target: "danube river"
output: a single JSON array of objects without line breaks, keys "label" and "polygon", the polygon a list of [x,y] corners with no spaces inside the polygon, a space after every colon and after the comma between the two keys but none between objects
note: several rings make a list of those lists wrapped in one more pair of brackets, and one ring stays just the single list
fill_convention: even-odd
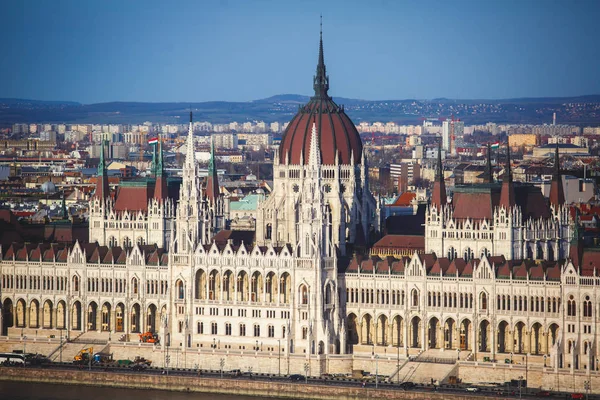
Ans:
[{"label": "danube river", "polygon": [[255,400],[261,398],[249,396],[191,392],[187,393],[153,390],[123,389],[99,387],[52,384],[11,382],[0,381],[0,399],[5,400],[103,400],[111,399],[118,400],[229,400]]}]

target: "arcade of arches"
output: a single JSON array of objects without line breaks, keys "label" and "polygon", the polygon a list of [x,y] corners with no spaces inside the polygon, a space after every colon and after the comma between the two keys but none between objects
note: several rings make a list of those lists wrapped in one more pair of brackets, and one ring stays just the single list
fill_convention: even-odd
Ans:
[{"label": "arcade of arches", "polygon": [[161,316],[166,314],[166,306],[164,305],[159,313],[156,304],[151,304],[144,308],[137,302],[127,308],[122,301],[115,304],[108,302],[99,303],[92,301],[84,306],[80,300],[73,300],[69,307],[63,299],[54,303],[50,300],[43,300],[43,304],[35,298],[27,303],[22,297],[15,302],[10,298],[6,298],[2,305],[3,318],[2,335],[7,335],[8,328],[37,329],[50,329],[74,331],[91,331],[125,333],[157,332],[160,326]]},{"label": "arcade of arches", "polygon": [[404,348],[460,350],[495,353],[549,355],[552,347],[557,342],[559,326],[555,323],[545,327],[539,322],[533,323],[528,327],[521,321],[511,326],[504,320],[497,324],[497,329],[493,331],[491,323],[486,319],[481,320],[476,330],[473,322],[468,317],[458,321],[451,317],[441,320],[433,315],[426,323],[418,316],[414,316],[407,322],[401,316],[397,315],[390,319],[385,315],[381,314],[375,318],[369,312],[358,317],[354,312],[348,315],[348,338],[349,352],[353,345],[391,346]]}]

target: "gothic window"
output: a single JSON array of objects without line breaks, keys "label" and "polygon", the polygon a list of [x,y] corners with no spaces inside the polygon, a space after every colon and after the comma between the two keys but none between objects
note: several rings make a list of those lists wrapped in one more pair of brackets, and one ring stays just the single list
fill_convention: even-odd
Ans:
[{"label": "gothic window", "polygon": [[454,247],[450,247],[450,249],[448,251],[448,257],[450,260],[454,260],[456,258],[457,254],[456,249],[455,251]]},{"label": "gothic window", "polygon": [[239,325],[239,336],[246,336],[246,328],[245,323],[244,325],[243,323]]},{"label": "gothic window", "polygon": [[265,238],[269,240],[272,238],[272,223],[271,225],[270,223],[266,225],[266,231]]},{"label": "gothic window", "polygon": [[133,278],[132,281],[133,295],[138,294],[138,283],[137,278]]},{"label": "gothic window", "polygon": [[180,280],[178,280],[176,284],[178,296],[178,299],[184,299],[185,290],[183,282]]},{"label": "gothic window", "polygon": [[489,253],[487,249],[485,248],[484,247],[481,251],[481,257],[483,258],[485,256],[489,256]]},{"label": "gothic window", "polygon": [[108,243],[109,247],[116,247],[117,245],[117,239],[115,237],[111,236],[109,239]]},{"label": "gothic window", "polygon": [[570,297],[569,295],[569,299],[567,302],[567,315],[570,316],[576,316],[576,303],[572,294]]},{"label": "gothic window", "polygon": [[306,286],[302,284],[301,289],[301,296],[302,304],[308,304],[308,290]]},{"label": "gothic window", "polygon": [[487,297],[486,293],[482,292],[481,295],[481,303],[480,301],[481,309],[483,310],[487,310]]},{"label": "gothic window", "polygon": [[145,240],[141,237],[138,237],[137,242],[138,245],[143,245],[145,244]]},{"label": "gothic window", "polygon": [[419,295],[417,290],[415,289],[413,289],[411,294],[412,296],[412,306],[414,307],[418,307],[419,305]]},{"label": "gothic window", "polygon": [[464,252],[464,257],[465,261],[468,261],[472,259],[473,257],[473,252],[470,248],[466,248]]},{"label": "gothic window", "polygon": [[586,296],[583,305],[583,316],[586,317],[592,317],[592,304],[589,296]]},{"label": "gothic window", "polygon": [[130,248],[132,247],[132,243],[130,238],[129,237],[125,237],[123,240],[123,247],[126,248]]}]

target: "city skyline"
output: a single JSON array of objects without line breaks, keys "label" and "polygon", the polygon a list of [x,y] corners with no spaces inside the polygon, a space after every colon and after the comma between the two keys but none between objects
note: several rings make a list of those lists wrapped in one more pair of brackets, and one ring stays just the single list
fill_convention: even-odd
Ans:
[{"label": "city skyline", "polygon": [[0,42],[7,51],[0,67],[1,97],[73,101],[88,103],[111,101],[249,101],[283,93],[308,94],[306,82],[311,82],[317,53],[319,14],[323,13],[325,54],[329,74],[333,76],[331,94],[342,97],[368,99],[445,98],[466,99],[572,96],[600,93],[600,84],[593,78],[600,51],[593,43],[592,24],[600,15],[600,3],[590,1],[506,2],[484,2],[462,1],[449,3],[430,1],[423,4],[376,2],[372,4],[331,2],[323,4],[312,1],[281,4],[269,1],[246,3],[233,1],[213,4],[182,2],[167,10],[155,2],[108,3],[48,3],[32,1],[0,5],[7,22],[0,29]]}]

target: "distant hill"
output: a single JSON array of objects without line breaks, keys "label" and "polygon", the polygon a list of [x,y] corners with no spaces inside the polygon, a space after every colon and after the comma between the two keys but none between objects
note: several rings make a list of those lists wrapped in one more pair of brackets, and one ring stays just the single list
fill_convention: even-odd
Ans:
[{"label": "distant hill", "polygon": [[[113,102],[90,104],[66,101],[44,101],[8,98],[0,99],[0,123],[4,126],[19,122],[114,123],[141,123],[147,121],[166,123],[183,123],[187,121],[190,108],[194,111],[194,120],[216,123],[254,121],[258,120],[286,122],[290,120],[297,111],[299,106],[309,101],[309,96],[294,94],[280,94],[268,98],[245,102],[212,101],[191,103],[187,102]],[[404,124],[420,124],[423,118],[444,118],[454,115],[469,124],[490,122],[507,123],[550,123],[553,112],[557,113],[559,123],[585,124],[600,125],[600,94],[570,97],[498,99],[493,100],[477,99],[455,99],[439,98],[428,100],[407,99],[401,100],[368,100],[333,97],[336,103],[345,106],[345,110],[355,123],[366,121],[393,121]]]},{"label": "distant hill", "polygon": [[33,100],[27,99],[5,98],[0,98],[0,105],[7,105],[11,106],[20,105],[27,105],[27,104],[39,106],[59,106],[64,105],[73,106],[82,105],[78,102],[66,101],[55,101]]}]

